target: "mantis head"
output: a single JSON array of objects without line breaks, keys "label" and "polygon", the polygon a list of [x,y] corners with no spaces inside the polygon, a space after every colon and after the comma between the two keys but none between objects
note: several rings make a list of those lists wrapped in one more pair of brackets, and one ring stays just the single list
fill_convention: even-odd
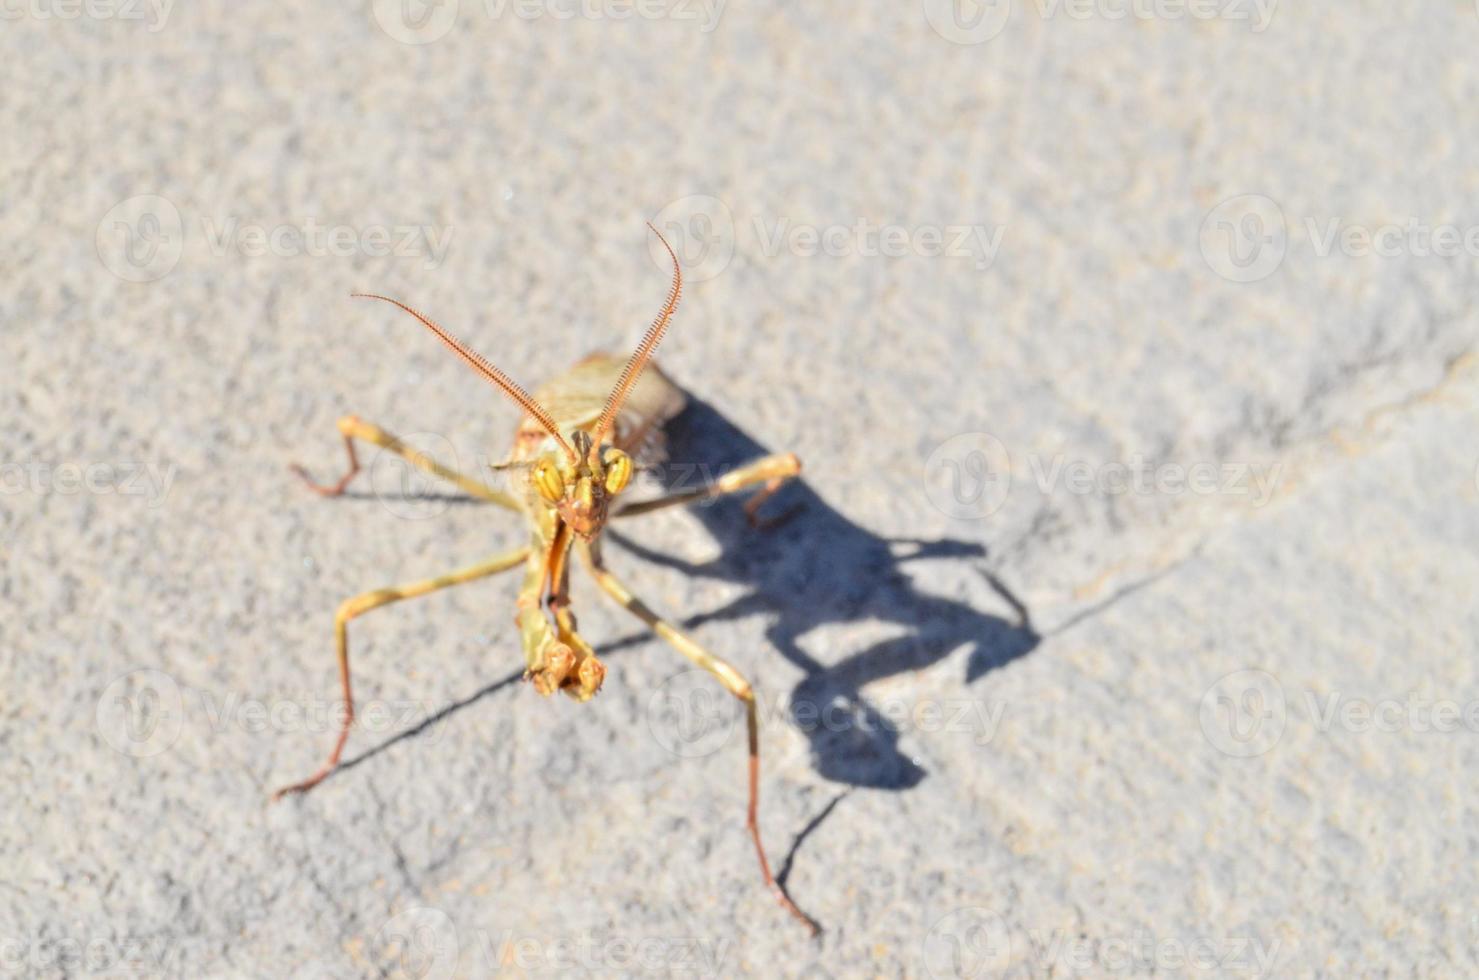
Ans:
[{"label": "mantis head", "polygon": [[576,431],[574,435],[574,457],[562,457],[554,453],[545,454],[535,462],[531,475],[532,483],[546,502],[555,507],[563,520],[579,535],[588,539],[599,532],[608,517],[610,503],[630,482],[633,471],[632,457],[613,445],[596,446],[586,431]]},{"label": "mantis head", "polygon": [[566,440],[552,415],[525,390],[494,365],[418,311],[394,299],[374,294],[353,294],[389,302],[417,319],[465,362],[510,397],[550,435],[556,448],[535,461],[530,477],[542,500],[556,509],[562,520],[576,533],[588,539],[601,531],[609,513],[610,501],[629,484],[633,470],[632,459],[610,442],[619,411],[662,337],[677,306],[681,292],[682,278],[677,256],[664,237],[649,223],[673,262],[673,280],[666,302],[628,361],[608,397],[600,417],[590,431],[577,430]]}]

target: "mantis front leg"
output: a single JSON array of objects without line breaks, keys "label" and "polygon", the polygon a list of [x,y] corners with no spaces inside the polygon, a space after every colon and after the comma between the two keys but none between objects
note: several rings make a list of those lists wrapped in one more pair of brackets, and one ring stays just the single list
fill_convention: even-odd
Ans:
[{"label": "mantis front leg", "polygon": [[[571,533],[567,526],[560,524],[551,536],[549,546],[530,553],[526,574],[517,599],[516,619],[526,656],[525,676],[543,696],[561,690],[581,701],[587,700],[599,690],[606,672],[592,649],[578,634],[574,617],[569,608],[567,562]],[[553,630],[542,606],[546,594],[556,626]]]},{"label": "mantis front leg", "polygon": [[813,935],[818,931],[817,925],[798,908],[773,877],[758,826],[759,747],[757,706],[751,685],[732,665],[712,654],[676,627],[659,616],[637,597],[603,565],[597,541],[582,541],[578,545],[582,559],[602,590],[615,601],[644,622],[659,636],[700,667],[710,673],[745,706],[748,737],[749,771],[749,796],[746,824],[754,843],[763,879],[780,904],[807,927]]}]

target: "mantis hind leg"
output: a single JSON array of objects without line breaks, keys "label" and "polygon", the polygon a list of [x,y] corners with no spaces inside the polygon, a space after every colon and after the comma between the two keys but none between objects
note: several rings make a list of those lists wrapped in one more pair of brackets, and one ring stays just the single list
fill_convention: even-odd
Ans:
[{"label": "mantis hind leg", "polygon": [[321,496],[340,496],[361,469],[354,443],[356,439],[379,446],[402,457],[415,466],[455,485],[472,496],[512,510],[521,509],[513,497],[445,466],[386,431],[353,415],[339,418],[338,427],[343,439],[350,468],[333,484],[319,484],[312,480],[305,468],[298,464],[291,464],[290,468],[313,490]]},{"label": "mantis hind leg", "polygon": [[480,563],[440,576],[399,586],[370,591],[351,598],[342,603],[335,615],[335,631],[342,693],[346,707],[336,742],[328,758],[318,771],[304,780],[277,790],[272,797],[274,801],[289,793],[305,792],[318,784],[338,766],[354,717],[354,706],[350,676],[347,625],[349,621],[373,609],[405,599],[422,596],[439,590],[490,576],[514,567],[527,558],[529,549],[524,547]]},{"label": "mantis hind leg", "polygon": [[782,907],[806,926],[813,935],[819,930],[816,923],[800,910],[773,877],[758,825],[759,738],[756,701],[750,684],[732,665],[710,653],[694,640],[650,609],[603,565],[597,542],[579,544],[582,558],[601,589],[616,602],[645,623],[659,636],[700,667],[714,676],[727,690],[744,704],[748,731],[749,791],[746,825],[754,844],[764,882]]}]

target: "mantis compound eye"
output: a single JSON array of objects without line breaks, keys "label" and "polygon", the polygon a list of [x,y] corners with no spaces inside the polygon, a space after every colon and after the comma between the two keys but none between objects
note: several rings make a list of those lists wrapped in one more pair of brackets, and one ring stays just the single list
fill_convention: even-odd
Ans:
[{"label": "mantis compound eye", "polygon": [[556,462],[553,458],[547,456],[540,459],[536,464],[533,471],[532,478],[541,495],[550,503],[556,503],[560,501],[564,494],[565,485],[563,476]]},{"label": "mantis compound eye", "polygon": [[608,494],[614,495],[620,493],[628,484],[632,478],[633,466],[630,456],[618,449],[608,448],[603,455],[603,463],[605,467],[605,474],[604,485]]}]

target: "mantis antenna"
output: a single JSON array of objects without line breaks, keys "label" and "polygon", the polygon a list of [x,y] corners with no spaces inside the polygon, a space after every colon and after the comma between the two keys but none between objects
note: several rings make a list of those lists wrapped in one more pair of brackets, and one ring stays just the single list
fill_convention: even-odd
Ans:
[{"label": "mantis antenna", "polygon": [[673,266],[673,279],[666,302],[628,361],[610,395],[595,430],[592,452],[597,451],[604,440],[609,436],[622,404],[662,338],[679,301],[682,285],[682,277],[677,256],[671,246],[658,230],[648,221],[648,226],[658,238],[670,256]]},{"label": "mantis antenna", "polygon": [[420,312],[397,300],[379,294],[353,293],[352,297],[377,299],[392,304],[417,319],[470,366],[503,391],[546,429],[572,461],[577,460],[577,454],[560,432],[556,423],[546,410],[523,388],[480,354],[469,347]]}]

